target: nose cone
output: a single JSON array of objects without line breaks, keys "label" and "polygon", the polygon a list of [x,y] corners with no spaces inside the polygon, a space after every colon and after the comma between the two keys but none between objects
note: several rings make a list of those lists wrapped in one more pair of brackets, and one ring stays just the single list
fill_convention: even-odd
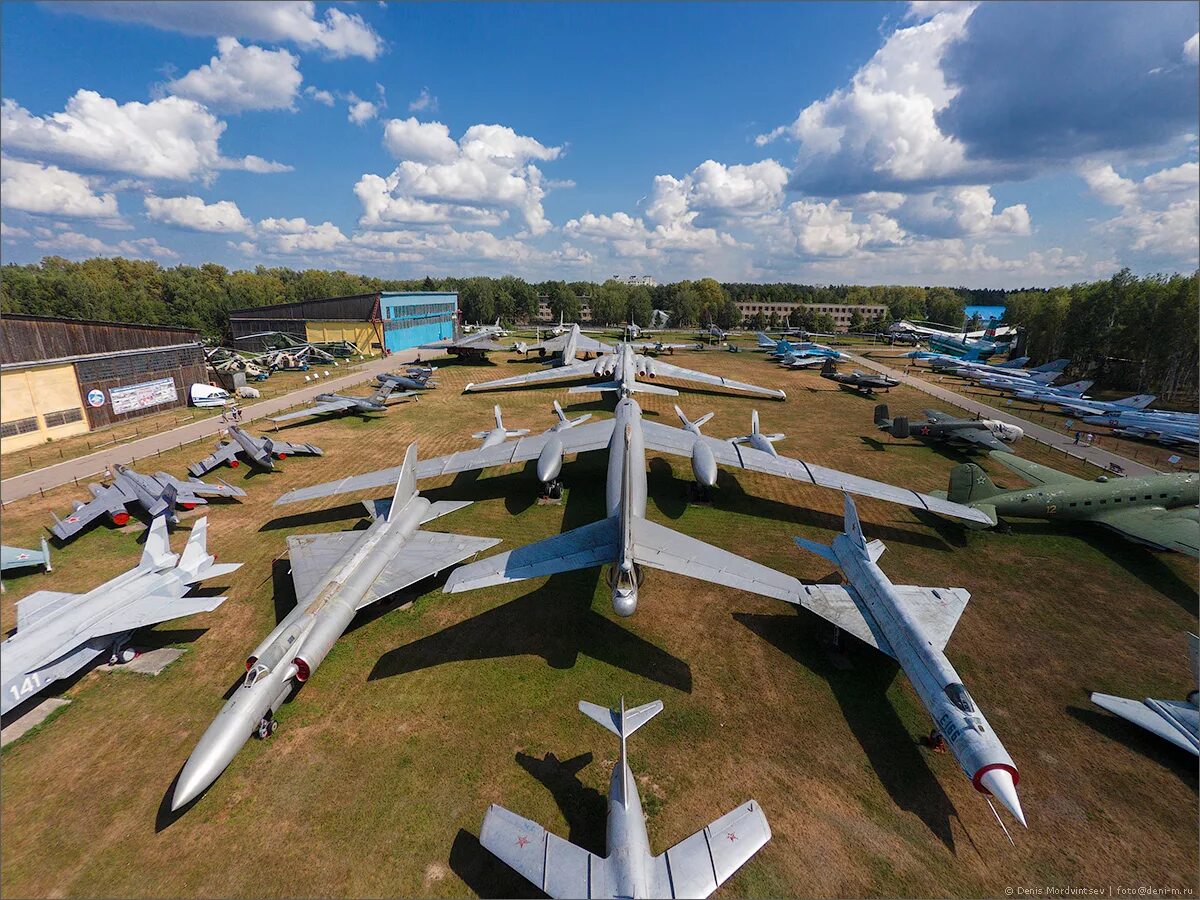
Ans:
[{"label": "nose cone", "polygon": [[980,777],[980,783],[985,788],[1002,803],[1023,826],[1028,827],[1021,807],[1012,773],[1006,769],[997,767],[988,770]]},{"label": "nose cone", "polygon": [[178,810],[204,792],[220,775],[249,738],[265,710],[240,706],[237,702],[240,698],[236,694],[212,723],[201,738],[189,757],[178,779],[172,799],[172,811]]}]

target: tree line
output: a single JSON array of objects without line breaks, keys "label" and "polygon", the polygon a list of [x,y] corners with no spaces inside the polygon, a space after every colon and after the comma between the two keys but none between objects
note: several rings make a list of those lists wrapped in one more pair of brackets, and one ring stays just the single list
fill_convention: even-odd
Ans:
[{"label": "tree line", "polygon": [[[540,297],[545,299],[555,320],[578,321],[585,302],[595,324],[650,323],[655,310],[665,311],[673,328],[709,325],[771,329],[788,326],[826,332],[834,330],[832,318],[801,305],[786,315],[758,312],[743,318],[737,303],[759,306],[832,303],[864,306],[864,313],[852,316],[851,331],[876,331],[899,319],[918,319],[962,327],[968,303],[1007,306],[1006,321],[1021,328],[1025,350],[1038,363],[1063,355],[1075,360],[1072,370],[1114,387],[1194,398],[1197,379],[1197,275],[1136,277],[1124,269],[1108,280],[1047,289],[985,290],[939,286],[761,284],[697,279],[650,287],[616,282],[550,281],[531,283],[514,276],[425,279],[384,279],[341,271],[258,266],[251,270],[230,270],[218,264],[162,266],[153,261],[97,258],[76,262],[50,255],[37,264],[0,266],[0,312],[194,327],[211,338],[228,338],[230,310],[378,291],[427,290],[457,291],[464,322],[529,322],[537,317]],[[885,307],[883,315],[868,315],[867,305]]]}]

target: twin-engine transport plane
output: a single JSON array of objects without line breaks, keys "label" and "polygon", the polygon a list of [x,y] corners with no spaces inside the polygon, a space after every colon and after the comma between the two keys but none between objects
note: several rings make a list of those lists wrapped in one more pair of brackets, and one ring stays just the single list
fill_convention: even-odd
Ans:
[{"label": "twin-engine transport plane", "polygon": [[762,847],[772,835],[760,806],[752,799],[656,857],[652,854],[635,779],[627,761],[626,739],[663,709],[661,700],[627,710],[622,699],[620,709],[612,710],[581,700],[579,710],[620,738],[620,752],[610,780],[607,825],[607,856],[600,857],[545,830],[542,826],[494,804],[487,811],[480,834],[480,844],[552,898],[707,898]]},{"label": "twin-engine transport plane", "polygon": [[60,540],[66,541],[78,534],[86,525],[105,514],[115,526],[125,526],[130,518],[126,505],[135,501],[152,517],[164,516],[170,525],[178,525],[177,506],[187,510],[206,503],[204,496],[235,497],[245,496],[245,490],[225,483],[218,477],[219,485],[212,485],[194,478],[183,481],[161,471],[152,476],[144,475],[117,463],[111,471],[111,485],[105,486],[95,483],[87,485],[94,497],[90,502],[74,501],[72,513],[63,520],[54,514],[55,524],[50,531]]},{"label": "twin-engine transport plane", "polygon": [[287,538],[297,605],[247,658],[245,678],[201,738],[181,771],[172,798],[172,811],[188,803],[214,782],[249,738],[256,733],[264,739],[275,730],[274,714],[298,684],[308,681],[359,610],[499,542],[494,539],[419,530],[422,524],[471,504],[467,501],[440,501],[432,504],[416,491],[416,444],[408,447],[392,499],[365,503],[375,522],[365,531],[298,535]]}]

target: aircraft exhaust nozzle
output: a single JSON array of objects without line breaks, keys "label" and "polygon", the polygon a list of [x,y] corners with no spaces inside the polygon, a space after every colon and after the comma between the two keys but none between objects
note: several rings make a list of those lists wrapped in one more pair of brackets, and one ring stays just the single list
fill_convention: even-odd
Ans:
[{"label": "aircraft exhaust nozzle", "polygon": [[1020,804],[1016,789],[1016,781],[1013,772],[1006,767],[995,766],[986,768],[975,776],[976,784],[995,797],[1023,826],[1028,827]]},{"label": "aircraft exhaust nozzle", "polygon": [[893,436],[899,438],[906,438],[910,436],[910,427],[907,417],[900,416],[893,419],[890,431]]}]

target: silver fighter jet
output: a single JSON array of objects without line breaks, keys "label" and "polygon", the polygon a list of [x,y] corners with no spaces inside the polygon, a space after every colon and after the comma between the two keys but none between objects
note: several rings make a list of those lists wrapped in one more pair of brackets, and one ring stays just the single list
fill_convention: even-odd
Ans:
[{"label": "silver fighter jet", "polygon": [[297,444],[264,436],[255,438],[236,425],[230,425],[227,432],[232,440],[218,442],[214,453],[188,467],[193,476],[200,476],[223,464],[228,464],[232,469],[240,465],[239,456],[244,457],[249,464],[263,470],[273,471],[275,460],[282,460],[291,455],[324,455],[321,449],[309,443]]},{"label": "silver fighter jet", "polygon": [[71,539],[92,521],[106,514],[115,526],[125,526],[131,517],[125,508],[129,503],[136,502],[152,517],[164,516],[169,525],[178,525],[177,507],[187,510],[206,503],[205,496],[233,497],[245,496],[244,490],[226,483],[218,477],[219,485],[210,484],[194,478],[183,481],[161,471],[151,476],[144,475],[117,463],[110,472],[111,482],[108,486],[92,483],[87,486],[93,495],[91,502],[73,501],[73,513],[63,519],[52,513],[56,523],[50,530],[62,542]]},{"label": "silver fighter jet", "polygon": [[781,399],[786,397],[784,391],[766,388],[680,367],[637,353],[631,344],[622,341],[614,352],[606,353],[591,361],[577,362],[542,371],[499,379],[479,384],[468,384],[463,392],[491,390],[525,386],[572,378],[599,377],[608,379],[599,383],[571,388],[569,392],[609,391],[622,393],[643,392],[674,396],[678,391],[638,381],[638,376],[644,376],[652,379],[659,376],[710,385]]},{"label": "silver fighter jet", "polygon": [[0,646],[0,713],[5,713],[55,681],[73,674],[104,653],[114,660],[137,628],[216,609],[226,598],[222,596],[185,597],[191,585],[236,571],[241,563],[218,564],[206,548],[207,518],[197,519],[181,556],[171,553],[165,518],[154,518],[138,566],[84,594],[38,591],[17,602],[17,632]]},{"label": "silver fighter jet", "polygon": [[1188,650],[1192,676],[1192,686],[1185,701],[1162,700],[1149,698],[1139,701],[1096,692],[1091,693],[1092,702],[1104,709],[1157,735],[1194,755],[1200,756],[1200,639],[1196,634],[1188,633]]},{"label": "silver fighter jet", "polygon": [[253,733],[265,738],[275,730],[274,714],[297,685],[307,682],[360,609],[496,544],[499,540],[419,530],[422,524],[469,505],[469,501],[428,501],[416,491],[417,444],[410,444],[392,499],[366,503],[374,522],[367,530],[288,537],[288,547],[298,604],[248,656],[246,676],[198,742],[180,774],[172,798],[172,811],[181,808],[213,783]]},{"label": "silver fighter jet", "polygon": [[346,413],[364,414],[374,412],[384,412],[388,409],[387,402],[391,399],[407,398],[415,395],[418,391],[404,391],[396,394],[397,382],[392,378],[378,384],[376,391],[368,398],[343,395],[335,393],[321,393],[314,398],[317,403],[307,408],[271,418],[272,422],[282,422],[310,416],[321,416]]},{"label": "silver fighter jet", "polygon": [[656,857],[652,854],[637,786],[627,760],[626,739],[663,709],[661,700],[626,710],[623,701],[617,711],[581,700],[579,710],[620,738],[620,753],[610,781],[607,823],[607,856],[600,857],[545,830],[542,826],[493,803],[481,827],[480,844],[552,898],[707,898],[771,839],[771,829],[759,805],[752,799]]},{"label": "silver fighter jet", "polygon": [[845,530],[829,546],[797,537],[795,543],[840,567],[847,577],[848,586],[820,584],[804,586],[799,604],[896,659],[975,789],[987,796],[995,796],[1023,826],[1026,821],[1015,789],[1020,777],[1015,764],[967,691],[943,650],[970,596],[964,589],[894,585],[875,563],[886,549],[880,540],[865,541],[853,499],[847,493],[844,506]]}]

